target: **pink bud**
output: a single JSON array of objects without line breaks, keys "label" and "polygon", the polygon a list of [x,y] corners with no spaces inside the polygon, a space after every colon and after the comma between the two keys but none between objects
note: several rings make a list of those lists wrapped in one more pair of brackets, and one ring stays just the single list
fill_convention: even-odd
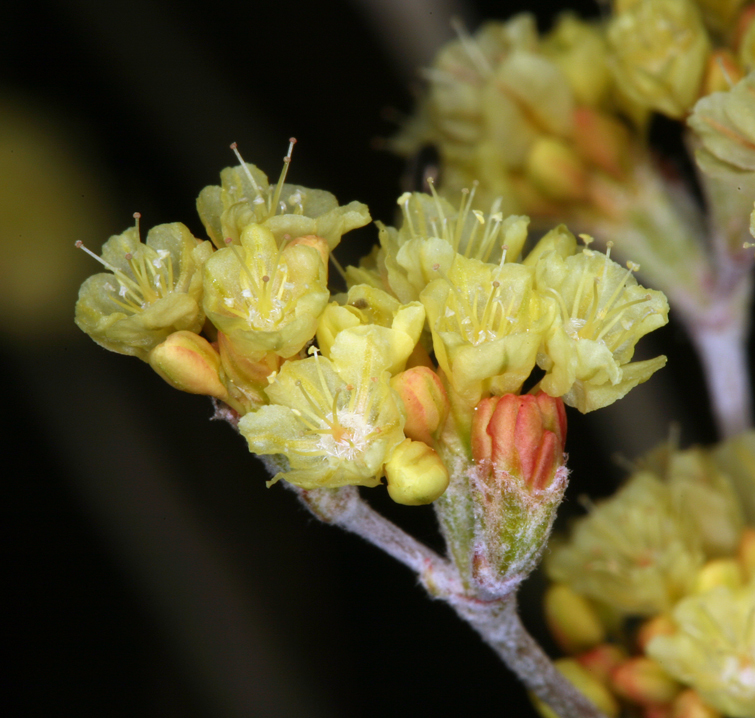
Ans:
[{"label": "pink bud", "polygon": [[424,366],[417,366],[400,373],[391,379],[391,386],[401,396],[407,415],[404,432],[407,437],[431,446],[434,438],[442,427],[447,415],[449,404],[446,392],[441,380],[435,372]]},{"label": "pink bud", "polygon": [[520,477],[532,490],[542,490],[550,484],[558,468],[563,465],[563,455],[566,433],[566,416],[562,400],[541,392],[537,395],[523,395],[507,394],[500,397],[492,397],[482,400],[476,409],[471,432],[472,453],[476,463],[490,462],[493,471],[503,471],[511,475]]}]

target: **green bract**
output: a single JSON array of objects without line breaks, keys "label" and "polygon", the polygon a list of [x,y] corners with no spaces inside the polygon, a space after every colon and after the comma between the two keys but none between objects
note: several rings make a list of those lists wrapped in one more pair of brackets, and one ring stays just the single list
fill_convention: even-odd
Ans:
[{"label": "green bract", "polygon": [[112,272],[96,274],[85,281],[80,289],[75,318],[77,325],[103,347],[119,353],[136,356],[147,361],[149,352],[175,331],[185,330],[199,332],[205,319],[201,308],[202,288],[201,267],[212,253],[212,244],[195,239],[182,223],[159,225],[150,230],[145,245],[140,242],[138,228],[132,228],[109,239],[102,247],[102,263]]}]

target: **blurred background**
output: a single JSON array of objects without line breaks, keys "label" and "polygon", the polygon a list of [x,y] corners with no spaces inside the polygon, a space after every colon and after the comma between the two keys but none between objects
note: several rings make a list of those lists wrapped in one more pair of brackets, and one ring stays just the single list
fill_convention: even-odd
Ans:
[{"label": "blurred background", "polygon": [[[318,3],[172,1],[10,0],[0,31],[0,363],[4,384],[5,499],[2,504],[4,591],[3,642],[11,667],[3,679],[3,713],[10,716],[281,717],[534,715],[523,690],[471,630],[443,605],[429,601],[408,571],[364,542],[314,522],[282,486],[266,489],[262,467],[228,426],[211,421],[210,401],[174,392],[140,361],[105,352],[74,327],[72,314],[80,281],[99,267],[72,245],[79,239],[93,249],[131,225],[134,210],[142,213],[142,227],[181,220],[199,237],[205,236],[193,204],[199,191],[235,160],[228,146],[236,140],[245,159],[277,178],[290,135],[298,138],[288,181],[333,192],[343,204],[355,199],[368,203],[373,217],[391,224],[405,166],[374,141],[393,133],[396,118],[410,111],[418,67],[430,62],[436,49],[452,36],[448,18],[455,14],[473,31],[485,17],[505,18],[525,9],[536,13],[542,29],[567,5],[586,17],[599,15],[597,3],[430,0],[334,0]],[[670,366],[626,399],[592,418],[570,412],[571,485],[560,521],[579,512],[578,495],[607,496],[623,475],[616,453],[626,462],[665,438],[672,420],[681,424],[682,444],[714,440],[701,374],[685,334],[673,323],[644,342],[644,355],[667,353]],[[441,551],[431,508],[396,507],[379,487],[367,493],[378,509]],[[534,576],[523,589],[524,620],[549,649],[538,608],[539,579]],[[353,262],[378,239],[374,226],[350,234],[337,253],[343,263]]]}]

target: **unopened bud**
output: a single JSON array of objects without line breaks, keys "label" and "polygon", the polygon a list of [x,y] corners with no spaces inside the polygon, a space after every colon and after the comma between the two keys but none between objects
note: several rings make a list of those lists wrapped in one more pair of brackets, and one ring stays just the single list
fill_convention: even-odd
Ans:
[{"label": "unopened bud", "polygon": [[441,459],[433,449],[423,442],[405,439],[393,452],[385,467],[388,493],[396,503],[407,505],[419,505],[431,503],[444,493],[449,483],[449,474]]},{"label": "unopened bud", "polygon": [[544,609],[546,622],[555,640],[564,652],[571,654],[584,651],[602,642],[605,638],[605,630],[590,602],[565,584],[554,584],[549,587],[544,599]]},{"label": "unopened bud", "polygon": [[251,358],[236,349],[225,333],[218,332],[218,346],[221,363],[222,373],[221,378],[229,393],[229,402],[241,415],[254,410],[268,402],[263,390],[268,386],[270,377],[275,375],[281,365],[282,359],[274,353],[269,353],[259,358]]},{"label": "unopened bud", "polygon": [[676,631],[676,625],[671,617],[666,614],[661,614],[643,622],[638,631],[636,639],[637,644],[640,650],[644,652],[646,647],[652,639],[658,636],[665,636],[674,634]]},{"label": "unopened bud", "polygon": [[721,718],[722,714],[717,710],[704,702],[698,693],[694,690],[688,689],[679,694],[672,704],[670,718]]},{"label": "unopened bud", "polygon": [[617,666],[628,658],[626,651],[620,646],[608,643],[603,643],[576,657],[579,663],[593,676],[607,686],[610,680],[611,675]]},{"label": "unopened bud", "polygon": [[173,333],[167,339],[152,350],[149,356],[149,362],[153,369],[168,383],[175,388],[189,393],[213,396],[224,400],[228,393],[219,378],[220,358],[212,345],[205,338],[186,330]]},{"label": "unopened bud", "polygon": [[755,578],[755,528],[748,526],[743,530],[737,552],[737,557],[747,582]]},{"label": "unopened bud", "polygon": [[714,92],[727,91],[743,77],[744,73],[739,63],[731,51],[727,49],[718,49],[711,53],[704,76],[700,96],[705,96]]},{"label": "unopened bud", "polygon": [[587,172],[584,164],[576,152],[566,143],[558,138],[546,136],[535,141],[527,159],[526,168],[527,175],[545,194],[556,200],[573,200],[585,198],[587,189]]},{"label": "unopened bud", "polygon": [[566,435],[566,416],[562,400],[541,392],[537,395],[521,395],[507,394],[500,397],[492,397],[482,400],[476,410],[472,425],[472,452],[475,462],[483,465],[488,463],[494,472],[504,472],[523,481],[532,490],[542,490],[549,486],[558,470],[563,464],[563,454]]},{"label": "unopened bud", "polygon": [[407,437],[431,445],[444,423],[448,413],[449,403],[445,389],[439,376],[430,368],[423,366],[416,366],[400,373],[391,379],[391,386],[402,399],[407,415],[404,432]]},{"label": "unopened bud", "polygon": [[586,107],[578,107],[574,113],[574,141],[576,150],[588,161],[617,178],[622,178],[626,172],[629,161],[628,153],[630,144],[629,132],[626,126],[612,117],[597,110]]},{"label": "unopened bud", "polygon": [[647,657],[630,658],[615,669],[611,677],[611,684],[615,693],[628,700],[643,706],[666,705],[671,703],[681,690],[680,684],[668,675],[655,660]]},{"label": "unopened bud", "polygon": [[330,254],[328,246],[327,240],[321,237],[314,235],[306,235],[293,240],[286,246],[291,247],[298,245],[303,245],[312,247],[317,250],[320,254],[326,267],[328,266]]},{"label": "unopened bud", "polygon": [[735,558],[723,558],[708,561],[698,572],[693,590],[696,593],[703,593],[711,589],[722,585],[732,589],[740,588],[744,582],[744,578],[741,565]]},{"label": "unopened bud", "polygon": [[[574,659],[559,659],[553,662],[559,672],[581,693],[586,697],[604,714],[610,718],[614,718],[620,714],[620,705],[607,688]],[[533,703],[539,714],[545,718],[557,718],[557,714],[531,694]]]}]

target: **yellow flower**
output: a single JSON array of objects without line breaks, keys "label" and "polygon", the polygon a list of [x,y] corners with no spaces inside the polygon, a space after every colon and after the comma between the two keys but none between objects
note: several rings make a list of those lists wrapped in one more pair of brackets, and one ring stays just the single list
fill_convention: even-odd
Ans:
[{"label": "yellow flower", "polygon": [[462,192],[462,199],[458,210],[447,201],[439,197],[431,185],[433,194],[406,193],[399,198],[398,202],[402,209],[404,220],[401,229],[380,226],[381,257],[386,269],[387,280],[391,290],[403,302],[416,300],[424,288],[438,276],[438,271],[447,272],[458,256],[494,263],[517,260],[526,240],[529,218],[521,216],[504,217],[499,210],[500,200],[495,201],[487,214],[472,208],[475,190]]},{"label": "yellow flower", "polygon": [[158,225],[149,231],[145,245],[140,242],[138,222],[135,227],[110,238],[102,247],[102,259],[77,243],[110,271],[92,276],[82,284],[76,306],[76,324],[104,348],[123,354],[136,356],[147,362],[150,351],[174,332],[184,330],[200,332],[204,319],[201,304],[202,290],[201,267],[212,253],[212,246],[193,237],[187,228],[180,223]]},{"label": "yellow flower", "polygon": [[673,617],[678,629],[673,635],[655,637],[647,647],[647,653],[661,663],[666,671],[682,682],[694,688],[707,703],[733,718],[749,718],[755,714],[755,580],[747,586],[739,589],[720,586],[704,594],[689,597],[680,602],[673,612]]},{"label": "yellow flower", "polygon": [[435,280],[421,293],[421,300],[426,307],[437,361],[457,394],[470,406],[476,405],[484,395],[517,392],[532,371],[543,336],[553,320],[554,313],[550,303],[543,302],[533,290],[533,271],[520,264],[493,265],[458,255],[447,274]]},{"label": "yellow flower", "polygon": [[371,324],[387,328],[390,332],[390,363],[387,370],[393,375],[404,370],[406,362],[418,342],[425,323],[425,310],[422,304],[418,302],[403,304],[382,290],[366,285],[356,285],[349,290],[342,303],[333,302],[327,306],[321,317],[317,331],[317,341],[320,349],[325,357],[329,357],[333,343],[340,332],[347,328]]},{"label": "yellow flower", "polygon": [[710,41],[698,8],[691,0],[639,0],[612,17],[608,29],[608,39],[613,61],[611,65],[616,82],[624,93],[640,105],[678,119],[684,116],[696,100],[711,48]]},{"label": "yellow flower", "polygon": [[265,392],[272,403],[244,416],[239,423],[239,430],[246,437],[251,451],[260,454],[285,454],[290,468],[274,477],[273,482],[281,478],[303,488],[333,488],[349,484],[371,486],[379,485],[384,465],[397,445],[403,441],[404,412],[397,394],[390,388],[385,328],[373,326],[364,326],[342,331],[332,346],[330,359],[316,355],[307,359],[286,362]]},{"label": "yellow flower", "polygon": [[249,224],[240,236],[241,246],[232,245],[217,251],[205,265],[204,290],[204,305],[207,315],[216,327],[225,334],[238,349],[257,359],[273,351],[284,358],[294,356],[314,337],[319,317],[328,302],[326,267],[317,248],[300,243],[279,247],[271,230],[260,224]]},{"label": "yellow flower", "polygon": [[692,589],[699,569],[704,562],[697,531],[676,511],[669,488],[650,472],[639,472],[616,495],[594,506],[590,514],[577,522],[568,543],[557,547],[551,554],[545,566],[552,580],[566,583],[579,593],[605,603],[626,614],[651,615],[671,609],[675,603]]},{"label": "yellow flower", "polygon": [[554,323],[546,338],[544,353],[538,356],[538,364],[547,372],[540,387],[551,396],[562,396],[565,402],[584,413],[610,404],[622,397],[636,385],[645,381],[667,361],[663,356],[650,360],[630,363],[637,341],[645,334],[667,323],[668,303],[662,292],[646,289],[638,285],[631,273],[637,266],[629,263],[630,270],[624,270],[604,254],[586,249],[581,253],[563,258],[557,251],[543,254],[536,267],[536,287],[541,293],[555,298],[560,311],[559,320]]},{"label": "yellow flower", "polygon": [[237,244],[245,227],[252,223],[263,224],[272,231],[279,243],[287,236],[293,238],[310,235],[326,238],[330,251],[339,243],[342,235],[355,228],[366,225],[370,220],[368,208],[364,204],[354,201],[341,208],[335,196],[328,192],[285,183],[294,142],[292,138],[281,175],[276,185],[270,185],[267,176],[254,165],[244,163],[234,144],[232,148],[241,162],[238,166],[224,169],[221,173],[221,186],[208,186],[202,190],[197,200],[197,209],[209,236],[218,248],[223,248],[228,238]]}]

